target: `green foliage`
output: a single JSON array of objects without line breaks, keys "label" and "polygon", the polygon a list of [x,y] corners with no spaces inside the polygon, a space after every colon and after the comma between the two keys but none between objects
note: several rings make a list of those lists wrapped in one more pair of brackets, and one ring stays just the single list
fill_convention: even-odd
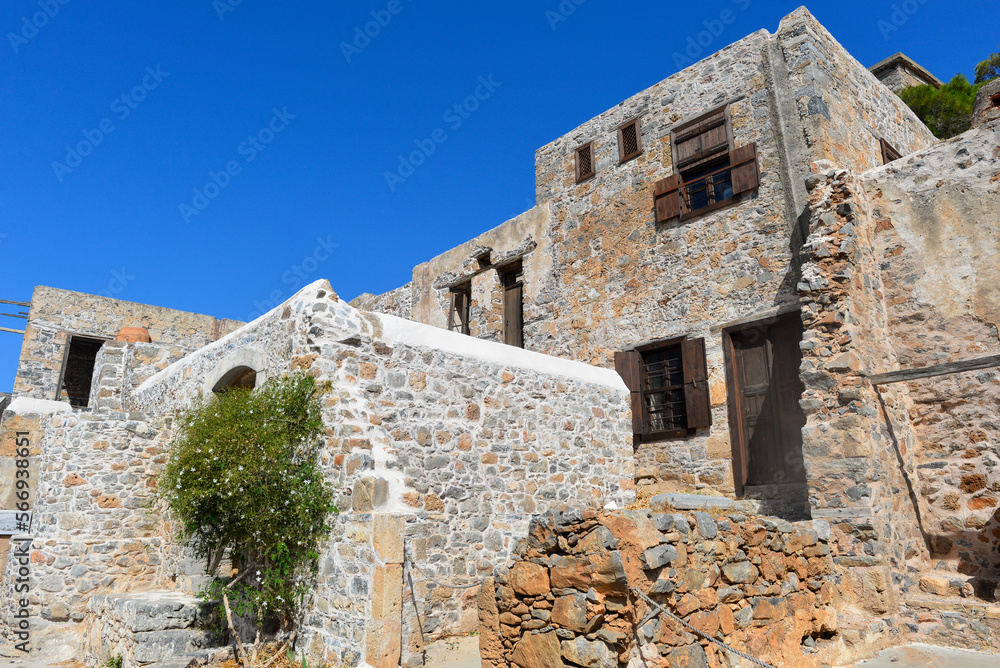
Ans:
[{"label": "green foliage", "polygon": [[[260,625],[266,615],[276,614],[286,623],[292,622],[317,568],[319,543],[329,534],[333,515],[338,512],[333,503],[334,489],[325,479],[317,461],[323,428],[320,396],[326,388],[317,386],[312,376],[297,374],[269,381],[256,390],[231,390],[199,403],[178,415],[179,430],[171,445],[171,453],[158,487],[181,525],[182,538],[214,566],[228,549],[242,580],[228,592],[238,615],[253,615]],[[216,579],[201,595],[219,599],[226,589],[224,582]]]},{"label": "green foliage", "polygon": [[990,55],[983,61],[978,64],[975,68],[976,77],[974,83],[981,84],[988,82],[1000,76],[1000,51]]},{"label": "green foliage", "polygon": [[103,668],[122,668],[123,662],[123,657],[120,653],[110,658],[103,664]]},{"label": "green foliage", "polygon": [[900,91],[900,97],[928,127],[936,137],[943,139],[953,137],[969,129],[975,96],[978,86],[971,84],[963,74],[957,74],[951,81],[937,88],[931,85],[914,86]]}]

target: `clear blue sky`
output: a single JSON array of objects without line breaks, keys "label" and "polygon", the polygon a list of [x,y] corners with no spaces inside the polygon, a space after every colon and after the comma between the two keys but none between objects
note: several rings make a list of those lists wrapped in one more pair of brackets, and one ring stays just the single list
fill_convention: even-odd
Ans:
[{"label": "clear blue sky", "polygon": [[[799,5],[791,1],[711,0],[699,3],[585,0],[490,3],[410,0],[317,1],[205,0],[88,3],[81,0],[4,0],[0,13],[0,254],[3,270],[0,299],[29,300],[34,285],[46,285],[244,320],[273,298],[286,299],[301,282],[326,277],[344,299],[406,284],[413,266],[530,208],[534,200],[533,150],[680,69],[674,56],[727,9],[735,16],[705,50],[707,54],[761,28],[774,32],[781,17]],[[901,50],[943,79],[971,69],[1000,43],[996,0],[840,1],[816,3],[810,10],[866,66]],[[21,336],[0,332],[0,391],[12,386]],[[402,181],[387,182],[385,174],[440,129],[433,152]],[[483,100],[465,117],[446,111],[478,91]],[[376,18],[386,25],[367,27],[374,36],[343,49]],[[0,317],[0,326],[20,328],[24,321]]]}]

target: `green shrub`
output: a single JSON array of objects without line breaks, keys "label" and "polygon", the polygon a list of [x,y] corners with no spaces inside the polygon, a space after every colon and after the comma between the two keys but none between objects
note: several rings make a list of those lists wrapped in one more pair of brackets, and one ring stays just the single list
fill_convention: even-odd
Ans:
[{"label": "green shrub", "polygon": [[239,573],[237,584],[216,579],[201,595],[217,599],[225,594],[234,601],[235,614],[254,616],[259,627],[267,615],[277,615],[287,625],[292,623],[317,569],[319,545],[329,533],[333,516],[338,512],[333,502],[334,488],[324,478],[318,459],[323,429],[320,396],[327,388],[316,385],[313,377],[300,373],[268,381],[256,390],[232,390],[209,398],[180,413],[177,436],[172,440],[170,456],[159,482],[159,490],[180,523],[182,538],[215,569],[227,549]]},{"label": "green shrub", "polygon": [[931,85],[916,86],[902,90],[899,96],[928,127],[936,137],[943,139],[957,136],[971,127],[971,116],[978,86],[971,84],[963,74],[957,74],[951,81],[937,88]]}]

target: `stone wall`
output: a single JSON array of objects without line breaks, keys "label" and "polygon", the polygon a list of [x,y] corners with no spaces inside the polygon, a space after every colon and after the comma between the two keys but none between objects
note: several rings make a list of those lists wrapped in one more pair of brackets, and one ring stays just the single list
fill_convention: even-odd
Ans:
[{"label": "stone wall", "polygon": [[[1000,354],[997,326],[1000,321],[1000,211],[1000,123],[994,122],[864,175],[864,186],[879,231],[874,243],[880,256],[892,350],[901,368],[914,368]],[[1000,374],[996,367],[958,374],[943,375],[891,386],[907,389],[913,402],[907,407],[916,432],[917,487],[925,510],[925,526],[938,557],[947,557],[957,569],[966,574],[999,574],[1000,552],[1000,469],[1000,426],[995,419],[1000,402]]]},{"label": "stone wall", "polygon": [[838,547],[842,553],[856,552],[882,560],[885,565],[904,572],[908,560],[918,567],[926,565],[927,548],[921,532],[915,493],[915,437],[906,413],[909,399],[905,391],[891,386],[877,390],[865,377],[893,369],[897,361],[891,347],[875,240],[876,224],[865,203],[861,183],[848,172],[830,168],[808,178],[810,200],[810,233],[802,249],[802,280],[799,286],[805,332],[801,346],[803,357],[800,374],[806,388],[801,402],[808,419],[803,434],[812,518],[829,518],[844,540]]},{"label": "stone wall", "polygon": [[631,591],[635,588],[695,628],[758,659],[780,666],[828,665],[843,649],[838,632],[838,602],[827,522],[792,523],[739,514],[653,513],[644,510],[605,512],[571,510],[546,514],[534,521],[528,538],[519,545],[513,559],[486,582],[480,595],[480,646],[484,665],[490,668],[635,665],[656,666],[728,666],[729,656],[668,617],[648,615],[651,607]]},{"label": "stone wall", "polygon": [[[705,338],[712,407],[712,425],[689,436],[639,445],[635,453],[640,485],[669,490],[706,490],[734,494],[722,329],[737,323],[763,320],[797,309],[798,247],[803,240],[799,221],[807,203],[802,182],[811,160],[831,158],[860,171],[881,164],[879,139],[884,137],[904,154],[926,147],[934,138],[891,90],[853,59],[803,7],[783,19],[775,35],[760,30],[628,99],[537,150],[535,159],[537,208],[414,269],[414,319],[441,327],[447,326],[447,287],[468,276],[472,281],[471,335],[500,340],[502,313],[498,275],[476,261],[485,249],[498,250],[524,256],[524,343],[528,349],[611,368],[614,353],[644,343],[686,335]],[[733,205],[683,222],[654,223],[653,183],[674,173],[669,133],[675,126],[729,102],[735,146],[756,143],[761,185]],[[637,116],[640,120],[642,154],[620,165],[616,128]],[[597,176],[579,184],[575,176],[575,150],[593,140]]]},{"label": "stone wall", "polygon": [[[379,572],[372,545],[373,523],[388,514],[405,518],[405,543],[410,573],[399,619],[404,665],[416,665],[425,641],[475,628],[475,601],[465,592],[430,581],[470,585],[509,556],[515,537],[525,533],[531,514],[566,504],[581,507],[622,506],[634,499],[634,469],[630,456],[631,427],[626,388],[614,372],[448,332],[393,317],[360,313],[338,299],[324,280],[306,288],[282,306],[245,327],[164,369],[144,382],[125,402],[125,409],[147,415],[149,420],[165,420],[177,409],[210,392],[211,381],[231,367],[253,361],[259,376],[274,377],[299,368],[333,384],[324,401],[324,420],[328,427],[324,463],[340,491],[337,502],[343,512],[321,561],[314,605],[307,614],[307,643],[316,652],[350,663],[372,655],[359,653],[377,610],[372,602],[394,586],[395,568]],[[401,570],[396,592],[403,594]]]},{"label": "stone wall", "polygon": [[350,305],[360,310],[387,314],[406,319],[412,319],[413,301],[413,283],[408,284],[379,295],[365,293],[350,301]]},{"label": "stone wall", "polygon": [[789,86],[793,92],[811,160],[827,159],[839,166],[859,173],[882,164],[878,139],[883,138],[903,155],[928,147],[936,141],[933,135],[900,98],[858,62],[803,7],[782,20],[777,36],[789,69]]},{"label": "stone wall", "polygon": [[153,342],[175,344],[187,354],[234,330],[242,324],[236,321],[113,299],[105,297],[38,286],[34,291],[25,332],[14,390],[15,395],[51,400],[58,399],[57,391],[69,337],[73,334],[97,338],[114,339],[120,329],[129,325],[148,329]]}]

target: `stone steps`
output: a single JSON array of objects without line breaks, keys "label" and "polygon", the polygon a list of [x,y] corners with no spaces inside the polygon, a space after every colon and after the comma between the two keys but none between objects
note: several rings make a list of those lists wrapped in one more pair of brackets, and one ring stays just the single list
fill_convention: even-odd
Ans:
[{"label": "stone steps", "polygon": [[185,668],[207,655],[203,650],[212,646],[212,634],[204,629],[210,626],[214,618],[213,608],[202,603],[199,599],[175,592],[144,592],[129,594],[94,596],[89,603],[85,625],[87,638],[86,646],[88,663],[99,665],[111,657],[122,655],[124,668],[162,666],[166,668]]}]

